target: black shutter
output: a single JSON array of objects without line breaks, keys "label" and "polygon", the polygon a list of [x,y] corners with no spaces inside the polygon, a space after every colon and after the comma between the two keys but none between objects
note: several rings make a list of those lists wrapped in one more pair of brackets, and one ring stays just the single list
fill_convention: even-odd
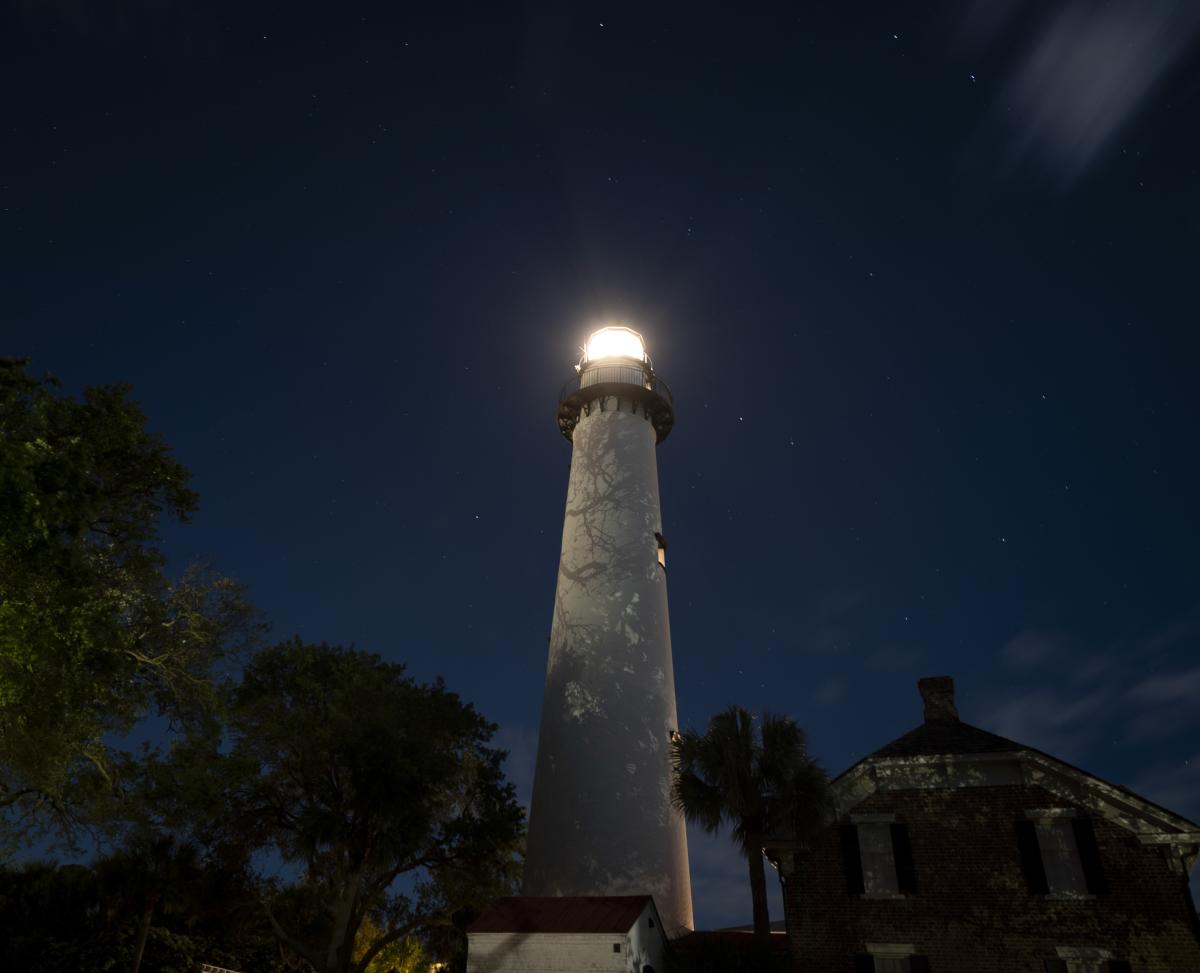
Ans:
[{"label": "black shutter", "polygon": [[898,889],[899,893],[914,893],[918,890],[907,826],[901,823],[892,823],[890,827],[894,859],[897,877]]},{"label": "black shutter", "polygon": [[859,954],[855,956],[854,967],[855,973],[875,973],[875,967],[873,955],[867,954]]},{"label": "black shutter", "polygon": [[1018,847],[1029,892],[1036,894],[1045,894],[1049,891],[1034,822],[1027,820],[1020,820],[1015,823]]},{"label": "black shutter", "polygon": [[1046,959],[1044,965],[1045,973],[1068,973],[1068,967],[1066,961],[1061,959]]},{"label": "black shutter", "polygon": [[1076,818],[1072,822],[1076,844],[1088,892],[1095,895],[1104,895],[1109,891],[1098,849],[1092,821],[1088,818]]},{"label": "black shutter", "polygon": [[1118,960],[1111,960],[1106,963],[1104,967],[1105,973],[1132,973],[1132,969],[1131,965],[1128,961]]},{"label": "black shutter", "polygon": [[864,890],[863,877],[857,825],[849,824],[840,827],[841,848],[848,893],[852,895],[862,894]]},{"label": "black shutter", "polygon": [[1200,912],[1197,911],[1196,905],[1190,889],[1190,882],[1186,879],[1182,882],[1186,913],[1189,918],[1189,923],[1197,939],[1200,940]]},{"label": "black shutter", "polygon": [[930,965],[928,957],[921,955],[912,955],[909,959],[910,973],[930,973]]}]

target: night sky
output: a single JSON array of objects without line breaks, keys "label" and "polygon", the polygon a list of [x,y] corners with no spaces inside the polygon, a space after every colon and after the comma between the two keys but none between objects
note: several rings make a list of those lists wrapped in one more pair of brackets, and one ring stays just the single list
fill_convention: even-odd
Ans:
[{"label": "night sky", "polygon": [[[203,505],[193,524],[165,532],[173,564],[200,556],[244,582],[279,636],[366,647],[447,682],[497,723],[523,800],[530,789],[570,452],[554,425],[556,397],[591,326],[619,319],[643,332],[658,370],[675,391],[678,423],[659,453],[680,721],[697,726],[730,703],[792,715],[809,731],[812,750],[833,773],[921,722],[918,676],[952,674],[963,719],[1057,755],[1200,819],[1200,312],[1200,6],[1189,0],[728,5],[277,3],[24,0],[0,12],[0,353],[29,356],[71,389],[123,380],[194,475]],[[727,841],[692,837],[697,922],[707,927],[749,919],[744,867]]]}]

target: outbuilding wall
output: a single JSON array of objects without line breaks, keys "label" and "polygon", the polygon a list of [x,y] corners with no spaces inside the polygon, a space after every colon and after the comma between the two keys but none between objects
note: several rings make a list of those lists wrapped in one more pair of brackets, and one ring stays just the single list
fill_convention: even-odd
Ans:
[{"label": "outbuilding wall", "polygon": [[662,921],[654,913],[652,907],[648,905],[636,923],[631,929],[627,938],[627,961],[629,973],[642,973],[648,966],[656,973],[665,973],[665,940],[664,931],[656,926]]},{"label": "outbuilding wall", "polygon": [[911,943],[915,954],[927,956],[931,973],[1041,973],[1060,947],[1091,947],[1109,950],[1112,959],[1128,961],[1135,973],[1200,973],[1200,934],[1184,874],[1170,868],[1162,848],[1144,845],[1127,830],[1102,818],[1092,818],[1097,844],[1109,888],[1108,894],[1069,900],[1029,892],[1015,836],[1015,822],[1027,818],[1027,810],[1071,805],[1037,785],[1015,784],[1001,786],[911,789],[875,792],[855,807],[854,813],[895,815],[896,821],[907,826],[917,884],[915,893],[887,899],[850,894],[846,883],[838,827],[830,827],[809,855],[793,859],[785,896],[792,950],[803,970],[853,973],[855,954],[867,953],[867,943]]},{"label": "outbuilding wall", "polygon": [[[470,933],[469,937],[467,973],[562,973],[567,970],[583,973],[628,973],[628,941],[624,934],[603,933]],[[614,943],[622,946],[619,954],[612,951]]]}]

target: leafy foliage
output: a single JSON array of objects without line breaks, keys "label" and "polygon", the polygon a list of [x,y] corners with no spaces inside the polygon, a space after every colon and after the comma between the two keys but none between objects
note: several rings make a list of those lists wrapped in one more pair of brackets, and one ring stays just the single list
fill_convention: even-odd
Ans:
[{"label": "leafy foliage", "polygon": [[249,609],[235,583],[193,566],[177,582],[168,579],[157,533],[161,515],[186,520],[197,508],[197,496],[188,486],[188,472],[172,457],[164,440],[146,430],[144,416],[123,385],[88,389],[80,401],[58,394],[54,381],[30,378],[22,361],[0,360],[0,814],[10,842],[32,830],[54,827],[69,833],[103,797],[114,793],[119,762],[107,740],[126,733],[147,715],[158,714],[183,722],[198,720],[215,702],[209,674],[215,662],[252,631]]},{"label": "leafy foliage", "polygon": [[496,728],[439,683],[420,686],[405,676],[403,667],[363,652],[295,640],[258,652],[228,696],[226,738],[198,738],[178,749],[170,770],[175,791],[188,796],[179,807],[199,839],[224,855],[261,863],[269,861],[301,882],[275,881],[276,893],[263,896],[264,911],[283,944],[322,973],[364,972],[390,946],[417,937],[437,945],[442,956],[462,945],[462,921],[492,897],[513,891],[524,816],[501,772],[502,753],[485,746]]},{"label": "leafy foliage", "polygon": [[792,719],[766,714],[760,722],[745,709],[734,706],[712,718],[704,735],[688,728],[673,743],[673,802],[686,818],[713,835],[725,828],[748,860],[756,935],[770,935],[762,848],[768,837],[800,843],[808,841],[825,821],[830,805],[827,774],[808,754],[805,733]]},{"label": "leafy foliage", "polygon": [[134,848],[104,857],[87,866],[32,863],[13,869],[0,869],[0,969],[50,973],[87,973],[131,969],[140,923],[149,905],[150,924],[141,967],[142,973],[193,973],[201,961],[233,969],[283,970],[277,943],[243,876],[199,857],[193,848],[164,843],[156,849]]}]

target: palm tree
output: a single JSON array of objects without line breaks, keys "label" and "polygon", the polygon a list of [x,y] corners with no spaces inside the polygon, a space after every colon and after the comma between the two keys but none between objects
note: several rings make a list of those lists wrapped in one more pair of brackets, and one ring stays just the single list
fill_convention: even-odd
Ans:
[{"label": "palm tree", "polygon": [[770,931],[763,849],[767,836],[803,843],[825,824],[829,798],[827,774],[807,753],[805,732],[791,718],[765,714],[761,721],[741,707],[733,706],[712,718],[704,735],[689,729],[675,736],[672,743],[674,766],[672,801],[688,820],[714,835],[728,825],[731,837],[748,860],[755,936],[766,937]]}]

